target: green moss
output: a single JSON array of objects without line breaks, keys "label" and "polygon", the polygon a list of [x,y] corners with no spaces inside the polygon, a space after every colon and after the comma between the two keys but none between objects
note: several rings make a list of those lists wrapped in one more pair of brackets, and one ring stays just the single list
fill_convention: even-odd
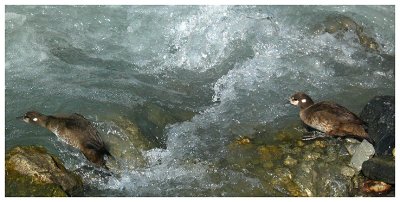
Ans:
[{"label": "green moss", "polygon": [[16,147],[10,150],[6,155],[5,167],[6,171],[5,180],[5,196],[58,196],[79,195],[83,190],[83,185],[81,177],[67,170],[63,165],[62,161],[56,157],[48,153],[44,147],[32,146],[26,146],[22,147]]},{"label": "green moss", "polygon": [[69,195],[62,189],[60,185],[45,183],[39,182],[33,177],[25,175],[20,174],[17,172],[11,170],[6,172],[5,183],[5,196],[10,197],[24,197],[28,196],[47,197],[65,197]]}]

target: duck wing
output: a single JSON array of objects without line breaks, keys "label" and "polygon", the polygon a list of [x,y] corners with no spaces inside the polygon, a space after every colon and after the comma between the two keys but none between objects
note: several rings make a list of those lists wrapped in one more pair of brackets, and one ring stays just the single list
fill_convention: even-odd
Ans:
[{"label": "duck wing", "polygon": [[70,130],[80,134],[86,134],[84,135],[80,135],[81,143],[83,146],[91,149],[100,150],[104,147],[104,143],[99,133],[92,123],[83,116],[79,114],[75,113],[70,116],[69,117],[66,122],[66,127]]},{"label": "duck wing", "polygon": [[313,105],[306,109],[307,113],[307,114],[311,114],[314,116],[323,117],[327,119],[335,120],[335,122],[344,123],[351,123],[363,125],[365,122],[361,120],[358,116],[353,113],[346,108],[340,105],[333,102],[323,101],[325,102],[320,102]]}]

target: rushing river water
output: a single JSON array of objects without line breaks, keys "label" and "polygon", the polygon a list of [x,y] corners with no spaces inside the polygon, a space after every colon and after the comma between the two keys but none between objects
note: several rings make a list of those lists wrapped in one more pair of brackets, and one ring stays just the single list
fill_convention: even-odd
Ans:
[{"label": "rushing river water", "polygon": [[[266,183],[269,165],[252,162],[252,155],[269,150],[261,145],[282,145],[274,135],[285,128],[297,127],[299,122],[298,109],[289,105],[288,99],[294,92],[305,91],[316,100],[330,100],[338,102],[356,113],[375,95],[394,95],[394,63],[395,45],[394,6],[6,6],[5,23],[6,128],[5,132],[6,150],[18,145],[42,145],[61,158],[70,170],[79,169],[87,163],[78,151],[67,146],[45,129],[23,123],[15,118],[30,110],[36,110],[46,114],[69,113],[78,112],[93,121],[112,149],[120,151],[125,163],[118,167],[118,175],[105,179],[87,171],[80,171],[89,187],[85,195],[90,196],[283,196],[295,195]],[[116,119],[129,125],[136,125],[152,146],[145,149],[137,145],[112,144],[127,136]],[[257,139],[262,149],[234,150],[231,146],[241,134]],[[340,28],[332,32],[326,31],[331,25],[341,27],[341,19],[352,19],[358,29]],[[247,164],[261,165],[266,174],[254,174]],[[138,154],[147,163],[139,163],[128,156]],[[234,166],[247,158],[245,166]],[[318,190],[304,191],[318,196]],[[361,40],[362,36],[368,37],[367,45]],[[286,169],[279,167],[278,173],[285,173]]]}]

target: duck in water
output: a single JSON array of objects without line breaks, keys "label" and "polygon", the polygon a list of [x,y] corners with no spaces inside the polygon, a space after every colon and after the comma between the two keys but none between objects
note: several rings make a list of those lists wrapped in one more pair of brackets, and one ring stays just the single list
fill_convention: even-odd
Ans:
[{"label": "duck in water", "polygon": [[104,156],[106,155],[111,156],[105,145],[98,132],[91,122],[89,121],[81,115],[76,113],[68,116],[48,116],[34,111],[30,111],[25,114],[22,118],[24,122],[41,126],[53,132],[56,136],[60,138],[68,144],[80,150],[88,160],[98,166],[104,167],[108,170],[107,166],[105,165],[105,161]]}]

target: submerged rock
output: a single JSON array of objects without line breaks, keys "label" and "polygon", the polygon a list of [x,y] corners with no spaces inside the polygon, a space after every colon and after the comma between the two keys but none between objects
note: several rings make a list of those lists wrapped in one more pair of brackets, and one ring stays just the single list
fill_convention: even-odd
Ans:
[{"label": "submerged rock", "polygon": [[276,133],[274,136],[274,140],[285,142],[289,142],[295,140],[301,139],[302,135],[303,137],[303,132],[299,130],[295,127],[299,126],[295,124],[289,124],[289,126],[284,128]]},{"label": "submerged rock", "polygon": [[362,165],[362,173],[367,177],[373,180],[382,181],[391,184],[395,184],[395,163],[394,158],[390,157],[374,157],[369,160],[364,162]]},{"label": "submerged rock", "polygon": [[380,46],[375,39],[367,35],[364,31],[364,27],[360,25],[350,17],[342,15],[331,15],[326,18],[322,23],[314,28],[314,34],[321,34],[326,33],[335,34],[335,38],[344,38],[345,32],[351,32],[355,34],[358,39],[359,44],[365,48],[370,51],[380,51]]},{"label": "submerged rock", "polygon": [[10,150],[6,155],[5,167],[6,169],[6,175],[5,179],[6,183],[6,196],[75,196],[80,195],[83,189],[82,180],[79,176],[69,171],[64,167],[62,162],[56,157],[48,153],[46,149],[42,147],[32,146],[19,147],[19,146]]},{"label": "submerged rock", "polygon": [[266,145],[257,148],[259,156],[261,159],[266,161],[280,159],[283,154],[283,151],[281,147],[273,145]]},{"label": "submerged rock", "polygon": [[297,160],[293,158],[289,155],[289,156],[286,157],[284,161],[284,165],[291,167],[297,164],[298,161]]},{"label": "submerged rock", "polygon": [[167,137],[165,135],[164,130],[167,125],[185,121],[190,120],[195,114],[195,112],[178,109],[170,109],[166,107],[160,106],[154,103],[146,102],[139,111],[138,110],[135,116],[135,122],[144,130],[140,131],[152,142],[157,144],[157,147],[166,148],[166,141]]},{"label": "submerged rock", "polygon": [[287,194],[289,196],[308,196],[307,192],[303,191],[295,181],[293,181],[293,175],[291,171],[287,168],[281,168],[279,167],[274,170],[274,173],[277,175],[271,180],[271,185],[276,189],[283,193]]},{"label": "submerged rock", "polygon": [[390,155],[395,145],[395,96],[376,96],[368,102],[369,103],[365,106],[360,114],[360,118],[365,121],[368,125],[368,131],[369,137],[375,141],[375,149],[377,155]]},{"label": "submerged rock", "polygon": [[135,123],[127,119],[126,117],[118,116],[119,117],[114,117],[112,120],[117,126],[123,130],[132,145],[136,148],[140,150],[147,150],[155,148],[157,146],[156,143],[151,141],[144,136],[141,131],[138,125]]},{"label": "submerged rock", "polygon": [[[275,196],[353,196],[358,194],[357,190],[360,190],[360,186],[354,184],[353,180],[359,176],[357,170],[348,165],[352,157],[346,149],[346,145],[354,145],[354,153],[368,153],[368,157],[373,154],[373,147],[366,141],[362,143],[355,140],[348,140],[344,141],[337,138],[316,139],[307,141],[299,140],[302,136],[303,132],[296,130],[291,131],[285,130],[285,133],[279,131],[275,134],[274,144],[272,145],[262,142],[260,143],[250,140],[250,144],[245,136],[239,141],[232,139],[229,149],[225,164],[236,171],[241,172],[251,177],[259,178],[265,192]],[[362,155],[354,154],[358,156],[357,160],[362,159]],[[365,160],[358,162],[360,168]]]},{"label": "submerged rock", "polygon": [[118,136],[107,136],[106,140],[109,145],[109,151],[112,155],[121,165],[116,165],[115,166],[116,162],[107,162],[109,167],[112,168],[119,166],[123,166],[124,168],[133,169],[146,166],[147,165],[147,161],[143,154],[143,151],[152,149],[157,147],[157,143],[155,143],[146,138],[141,132],[140,128],[133,122],[122,116],[118,116],[116,117],[112,117],[111,119],[116,126],[120,129],[122,134]]}]

